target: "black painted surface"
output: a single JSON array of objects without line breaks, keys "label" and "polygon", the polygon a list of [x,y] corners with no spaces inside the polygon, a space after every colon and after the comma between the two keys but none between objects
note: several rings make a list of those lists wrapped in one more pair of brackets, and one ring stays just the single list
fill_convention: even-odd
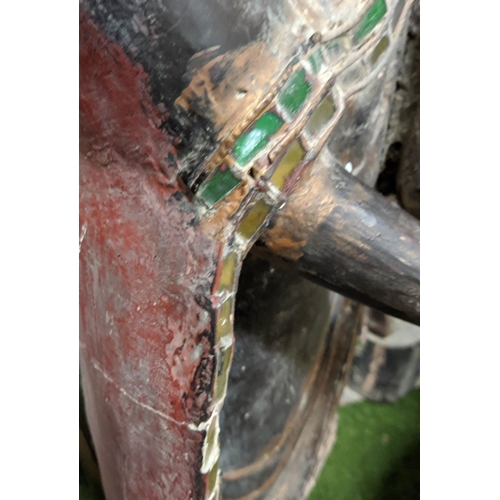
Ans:
[{"label": "black painted surface", "polygon": [[[181,178],[186,185],[191,185],[200,163],[214,151],[219,130],[208,118],[204,103],[192,103],[190,111],[173,104],[189,84],[194,71],[214,57],[243,47],[256,40],[269,41],[272,31],[279,23],[286,25],[291,6],[284,0],[255,0],[250,3],[246,0],[155,0],[82,0],[79,8],[87,13],[110,40],[120,45],[131,60],[141,65],[148,75],[151,97],[164,119],[162,127],[177,140],[178,158],[181,162]],[[223,73],[211,75],[214,81],[222,80]],[[200,51],[207,51],[202,57],[191,58]],[[170,162],[174,168],[178,161],[171,157]]]},{"label": "black painted surface", "polygon": [[[250,257],[245,260],[240,280],[235,313],[235,351],[228,384],[228,393],[221,414],[221,451],[220,464],[222,471],[233,470],[252,464],[272,441],[280,436],[287,422],[296,412],[304,384],[316,364],[318,355],[324,347],[324,338],[330,324],[330,292],[287,270],[272,267],[268,262]],[[224,494],[231,498],[254,491],[273,471],[266,469],[232,484],[224,482]]]},{"label": "black painted surface", "polygon": [[282,17],[285,2],[281,0],[253,0],[250,9],[248,0],[157,0],[153,1],[137,0],[82,0],[81,6],[111,40],[118,43],[132,60],[140,63],[149,75],[153,101],[157,104],[163,104],[168,110],[189,82],[189,78],[186,74],[189,60],[195,53],[216,46],[220,46],[220,53],[239,48],[255,40],[265,38],[273,22]]}]

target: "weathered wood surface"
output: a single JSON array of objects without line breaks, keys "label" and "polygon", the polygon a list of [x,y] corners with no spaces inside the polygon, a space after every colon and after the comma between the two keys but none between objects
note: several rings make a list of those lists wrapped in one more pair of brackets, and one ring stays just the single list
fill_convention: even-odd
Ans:
[{"label": "weathered wood surface", "polygon": [[369,188],[341,168],[328,166],[328,155],[323,155],[303,177],[276,218],[273,226],[263,238],[266,245],[274,253],[294,263],[312,279],[346,296],[399,318],[418,324],[420,316],[420,235],[419,222],[400,208],[392,204],[375,191]]}]

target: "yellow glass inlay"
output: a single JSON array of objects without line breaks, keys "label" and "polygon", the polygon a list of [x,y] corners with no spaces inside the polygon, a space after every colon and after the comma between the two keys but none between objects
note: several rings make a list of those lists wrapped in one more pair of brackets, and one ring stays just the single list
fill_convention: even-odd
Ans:
[{"label": "yellow glass inlay", "polygon": [[219,310],[219,314],[217,323],[216,336],[218,340],[230,334],[232,330],[231,317],[233,301],[232,296],[222,303]]},{"label": "yellow glass inlay", "polygon": [[229,373],[229,368],[231,360],[232,348],[221,350],[221,362],[220,367],[216,381],[215,401],[217,402],[220,400],[224,393],[226,386]]},{"label": "yellow glass inlay", "polygon": [[212,469],[208,474],[208,492],[211,493],[214,489],[216,485],[216,481],[218,476],[219,468],[219,460],[217,460]]},{"label": "yellow glass inlay", "polygon": [[389,45],[389,40],[387,36],[384,36],[379,42],[373,51],[373,52],[371,56],[370,61],[372,65],[375,65],[380,56],[385,52]]},{"label": "yellow glass inlay", "polygon": [[331,120],[335,112],[335,104],[332,96],[329,95],[323,99],[308,121],[306,125],[306,132],[311,136],[318,134]]},{"label": "yellow glass inlay", "polygon": [[237,229],[238,234],[247,240],[250,240],[260,228],[271,209],[271,206],[267,204],[264,200],[260,199],[255,204],[249,212],[243,219]]},{"label": "yellow glass inlay", "polygon": [[222,268],[218,288],[219,290],[232,289],[234,284],[234,278],[236,270],[237,262],[237,254],[234,252],[230,252],[223,258]]},{"label": "yellow glass inlay", "polygon": [[366,65],[361,61],[359,61],[352,66],[341,74],[338,79],[342,86],[347,87],[358,84],[363,80],[366,75]]},{"label": "yellow glass inlay", "polygon": [[287,178],[302,160],[305,156],[305,152],[299,140],[295,140],[289,147],[287,151],[280,161],[270,179],[273,184],[279,189],[283,189]]},{"label": "yellow glass inlay", "polygon": [[205,453],[205,457],[210,457],[217,450],[215,450],[218,443],[219,428],[218,427],[218,416],[215,416],[212,420],[209,427],[207,431],[206,438],[207,447]]}]

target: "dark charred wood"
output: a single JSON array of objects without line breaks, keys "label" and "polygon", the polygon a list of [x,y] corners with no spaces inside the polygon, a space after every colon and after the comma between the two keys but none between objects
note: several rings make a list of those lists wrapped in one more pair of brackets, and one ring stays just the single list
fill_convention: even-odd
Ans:
[{"label": "dark charred wood", "polygon": [[90,14],[93,20],[110,39],[120,45],[131,59],[141,64],[149,76],[152,97],[154,102],[170,111],[176,98],[189,82],[190,60],[195,53],[216,46],[220,46],[220,53],[239,48],[259,38],[269,27],[270,21],[267,9],[276,9],[274,0],[258,0],[253,3],[253,8],[249,9],[246,0],[229,1],[224,0],[207,2],[203,0],[180,2],[176,0],[159,0],[155,2],[139,2],[131,0],[114,1],[102,0],[82,0],[80,8]]}]

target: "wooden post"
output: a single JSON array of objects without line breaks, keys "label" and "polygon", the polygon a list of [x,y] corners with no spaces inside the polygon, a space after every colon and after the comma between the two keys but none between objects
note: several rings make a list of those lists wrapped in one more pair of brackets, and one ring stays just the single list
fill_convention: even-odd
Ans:
[{"label": "wooden post", "polygon": [[392,204],[375,191],[366,186],[343,169],[328,165],[328,155],[322,155],[304,175],[290,196],[287,203],[278,214],[271,228],[263,237],[266,246],[275,254],[295,263],[297,267],[315,281],[337,292],[394,316],[419,325],[420,299],[419,222],[400,208]]}]

